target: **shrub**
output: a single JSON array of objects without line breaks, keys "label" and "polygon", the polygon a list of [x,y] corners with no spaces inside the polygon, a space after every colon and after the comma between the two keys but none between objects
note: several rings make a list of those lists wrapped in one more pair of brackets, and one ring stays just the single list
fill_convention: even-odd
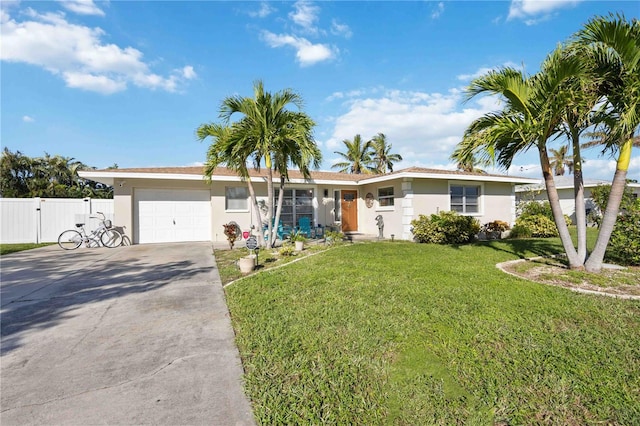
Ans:
[{"label": "shrub", "polygon": [[546,216],[542,215],[535,215],[523,218],[519,218],[516,223],[516,226],[528,229],[531,237],[535,237],[546,238],[559,236],[558,231],[554,221]]},{"label": "shrub", "polygon": [[224,230],[224,235],[226,236],[230,246],[230,249],[233,249],[235,242],[239,236],[240,232],[240,228],[235,222],[231,222],[227,224],[223,224]]},{"label": "shrub", "polygon": [[482,227],[482,231],[487,232],[502,232],[506,231],[510,229],[510,225],[506,222],[498,220],[484,224]]},{"label": "shrub", "polygon": [[633,210],[618,216],[605,256],[608,261],[623,265],[640,265],[640,205]]},{"label": "shrub", "polygon": [[290,244],[284,244],[279,250],[279,254],[284,257],[293,256],[295,252],[295,248],[292,244],[288,243]]},{"label": "shrub", "polygon": [[471,242],[480,230],[479,222],[475,218],[468,216],[462,216],[454,212],[443,211],[438,214],[433,214],[429,217],[425,215],[420,215],[418,219],[412,220],[412,231],[415,241],[421,243],[450,244],[459,244]]},{"label": "shrub", "polygon": [[518,239],[519,238],[530,238],[532,237],[532,233],[530,229],[525,225],[520,224],[516,223],[512,229],[510,234],[509,237]]},{"label": "shrub", "polygon": [[342,242],[344,238],[344,234],[342,232],[336,231],[328,231],[326,232],[325,233],[325,242],[330,245]]}]

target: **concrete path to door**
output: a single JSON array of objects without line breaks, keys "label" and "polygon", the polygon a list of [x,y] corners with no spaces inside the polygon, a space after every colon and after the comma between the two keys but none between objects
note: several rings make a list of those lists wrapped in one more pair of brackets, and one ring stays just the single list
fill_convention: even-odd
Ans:
[{"label": "concrete path to door", "polygon": [[33,425],[142,424],[167,425],[254,425],[250,404],[242,391],[242,368],[210,242],[129,246],[112,249],[80,249],[68,252],[54,246],[4,256],[0,259],[1,277],[0,294],[1,316],[1,377],[0,422],[3,426],[25,424]]}]

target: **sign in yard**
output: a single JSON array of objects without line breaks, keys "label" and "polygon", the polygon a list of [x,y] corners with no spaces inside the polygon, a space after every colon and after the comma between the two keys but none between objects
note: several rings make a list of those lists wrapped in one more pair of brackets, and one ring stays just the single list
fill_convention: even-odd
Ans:
[{"label": "sign in yard", "polygon": [[246,241],[246,247],[250,250],[254,250],[258,247],[257,238],[254,236],[250,236]]},{"label": "sign in yard", "polygon": [[244,240],[245,238],[245,240],[249,237],[250,233],[249,231],[243,231],[242,236]]}]

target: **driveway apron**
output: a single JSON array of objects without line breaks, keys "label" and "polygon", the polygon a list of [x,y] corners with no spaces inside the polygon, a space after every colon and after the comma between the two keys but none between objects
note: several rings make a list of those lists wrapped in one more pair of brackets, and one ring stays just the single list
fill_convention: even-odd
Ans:
[{"label": "driveway apron", "polygon": [[253,425],[254,421],[249,403],[242,389],[242,368],[210,242],[127,246],[114,249],[80,249],[68,252],[54,246],[4,256],[0,259],[1,275],[0,297],[1,313],[1,394],[0,421],[1,425],[38,424],[78,424]]}]

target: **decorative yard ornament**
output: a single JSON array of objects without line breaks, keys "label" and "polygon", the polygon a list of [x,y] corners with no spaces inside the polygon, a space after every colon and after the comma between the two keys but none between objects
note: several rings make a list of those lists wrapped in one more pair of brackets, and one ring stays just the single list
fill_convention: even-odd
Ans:
[{"label": "decorative yard ornament", "polygon": [[382,215],[379,215],[375,218],[379,232],[378,239],[383,239],[384,222],[383,217]]}]

